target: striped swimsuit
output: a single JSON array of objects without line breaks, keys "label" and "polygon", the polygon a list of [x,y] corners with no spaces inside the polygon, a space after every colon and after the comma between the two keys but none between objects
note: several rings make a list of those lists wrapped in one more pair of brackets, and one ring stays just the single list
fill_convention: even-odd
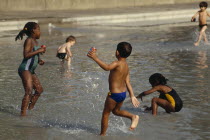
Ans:
[{"label": "striped swimsuit", "polygon": [[[30,71],[32,74],[35,74],[34,70],[35,70],[38,64],[38,60],[39,54],[35,55],[29,58],[24,58],[22,61],[22,62],[19,67],[18,70],[19,75],[21,75],[22,72],[26,70]],[[36,51],[39,47],[38,46],[34,46],[33,51]]]}]

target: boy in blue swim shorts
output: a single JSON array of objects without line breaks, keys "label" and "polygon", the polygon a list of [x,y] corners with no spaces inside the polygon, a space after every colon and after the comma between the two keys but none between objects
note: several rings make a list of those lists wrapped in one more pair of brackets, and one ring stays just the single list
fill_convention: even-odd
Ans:
[{"label": "boy in blue swim shorts", "polygon": [[96,54],[96,50],[92,49],[92,50],[88,52],[87,56],[93,59],[100,67],[106,71],[110,71],[109,78],[109,91],[105,103],[101,121],[101,131],[100,135],[102,136],[106,135],[106,131],[108,127],[108,123],[110,112],[111,112],[115,115],[128,118],[132,121],[131,122],[130,130],[132,130],[136,128],[138,124],[139,118],[139,116],[137,115],[132,114],[124,110],[121,110],[121,107],[123,104],[124,99],[125,101],[127,89],[130,95],[131,101],[135,108],[139,106],[139,102],[135,96],[134,95],[132,87],[130,83],[130,78],[128,65],[126,61],[126,58],[130,55],[132,50],[132,46],[128,43],[126,42],[122,42],[118,44],[117,49],[115,55],[117,59],[117,60],[109,64],[104,63],[103,61],[98,58]]}]

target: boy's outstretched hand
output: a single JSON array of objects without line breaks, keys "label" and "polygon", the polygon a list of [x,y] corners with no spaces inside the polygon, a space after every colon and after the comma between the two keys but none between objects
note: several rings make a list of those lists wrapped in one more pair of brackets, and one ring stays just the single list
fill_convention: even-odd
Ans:
[{"label": "boy's outstretched hand", "polygon": [[138,107],[140,104],[140,103],[134,95],[132,98],[131,96],[131,101],[134,106],[134,107]]},{"label": "boy's outstretched hand", "polygon": [[97,57],[96,54],[96,49],[92,49],[88,52],[87,56],[93,59],[95,59]]}]

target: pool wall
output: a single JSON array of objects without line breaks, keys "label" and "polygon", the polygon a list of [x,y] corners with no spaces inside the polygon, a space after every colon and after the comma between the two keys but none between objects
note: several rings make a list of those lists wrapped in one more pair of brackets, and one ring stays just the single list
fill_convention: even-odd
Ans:
[{"label": "pool wall", "polygon": [[[1,0],[0,9],[0,11],[20,11],[39,10],[79,10],[105,8],[114,8],[129,7],[146,6],[150,6],[168,4],[188,3],[196,2],[200,2],[201,1],[193,0],[107,0],[58,0],[34,0],[36,1],[30,0]],[[210,0],[206,0],[206,1],[210,1]]]}]

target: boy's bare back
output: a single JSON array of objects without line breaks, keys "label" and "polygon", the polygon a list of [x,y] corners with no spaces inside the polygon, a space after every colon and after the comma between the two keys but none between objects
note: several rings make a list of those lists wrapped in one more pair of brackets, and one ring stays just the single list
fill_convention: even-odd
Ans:
[{"label": "boy's bare back", "polygon": [[68,45],[70,48],[70,45],[67,44],[69,43],[66,43],[62,44],[62,45],[58,47],[57,52],[60,53],[66,53],[67,51],[67,49]]},{"label": "boy's bare back", "polygon": [[126,90],[126,79],[128,75],[129,71],[128,65],[126,61],[126,59],[121,59],[123,60],[116,61],[112,63],[116,63],[117,67],[114,69],[110,71],[109,80],[109,88],[110,92],[114,93],[118,93],[125,92]]}]

